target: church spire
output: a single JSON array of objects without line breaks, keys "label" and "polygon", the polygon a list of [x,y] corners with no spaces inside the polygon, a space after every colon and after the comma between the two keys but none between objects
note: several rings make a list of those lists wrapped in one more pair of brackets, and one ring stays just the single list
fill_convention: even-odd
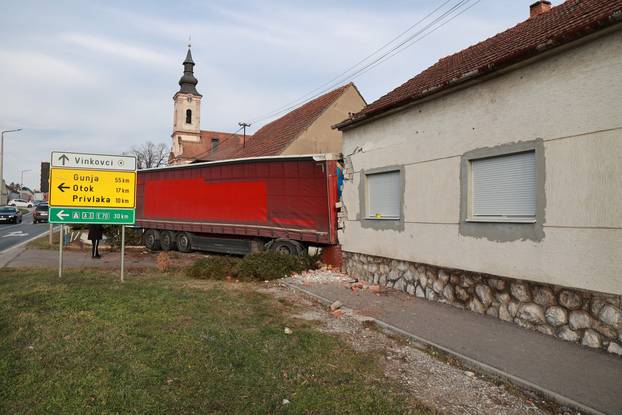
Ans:
[{"label": "church spire", "polygon": [[196,88],[198,81],[194,75],[193,68],[195,64],[192,58],[191,51],[191,46],[189,41],[187,54],[185,59],[183,63],[184,69],[184,73],[179,82],[180,88],[179,93],[185,93],[195,95],[201,97]]}]

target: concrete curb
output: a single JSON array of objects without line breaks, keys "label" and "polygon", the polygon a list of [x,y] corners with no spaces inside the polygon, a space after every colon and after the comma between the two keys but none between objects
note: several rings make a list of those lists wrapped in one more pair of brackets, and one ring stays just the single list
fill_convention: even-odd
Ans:
[{"label": "concrete curb", "polygon": [[[476,368],[492,376],[508,380],[512,384],[537,392],[550,399],[557,402],[562,405],[568,406],[593,415],[609,415],[558,393],[542,387],[527,380],[508,373],[487,364],[474,359],[454,350],[408,332],[390,324],[372,317],[368,317],[373,321],[380,326],[384,328],[395,332],[419,342],[436,348],[459,359],[464,362],[469,366]],[[281,283],[288,287],[299,291],[316,299],[328,306],[334,302],[327,298],[312,292],[294,284],[282,281]]]}]

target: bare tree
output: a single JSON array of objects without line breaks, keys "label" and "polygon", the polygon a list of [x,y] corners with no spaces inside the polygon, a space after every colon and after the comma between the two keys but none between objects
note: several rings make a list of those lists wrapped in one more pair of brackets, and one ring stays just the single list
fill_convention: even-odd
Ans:
[{"label": "bare tree", "polygon": [[125,154],[136,156],[137,162],[137,168],[139,169],[159,167],[164,166],[167,164],[170,151],[167,145],[163,143],[156,144],[150,141],[138,146],[133,146],[130,151]]}]

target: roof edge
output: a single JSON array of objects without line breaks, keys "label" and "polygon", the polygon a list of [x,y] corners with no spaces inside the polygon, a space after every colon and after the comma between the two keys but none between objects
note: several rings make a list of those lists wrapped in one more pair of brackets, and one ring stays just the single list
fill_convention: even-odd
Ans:
[{"label": "roof edge", "polygon": [[553,53],[577,46],[613,32],[622,29],[622,13],[615,12],[608,15],[602,16],[597,22],[587,25],[574,33],[587,33],[565,41],[566,36],[553,37],[546,43],[533,48],[528,48],[520,51],[506,59],[500,61],[491,68],[485,67],[480,68],[462,77],[430,89],[425,94],[406,98],[368,112],[346,119],[332,127],[341,131],[347,129],[354,128],[358,125],[404,109],[422,101],[431,99],[443,93],[450,93],[456,88],[468,82],[487,79],[489,76],[503,73],[526,64],[530,64],[540,59],[545,59]]},{"label": "roof edge", "polygon": [[[332,90],[326,93],[321,96],[315,99],[318,99],[325,95],[329,94],[340,89],[341,91],[316,117],[310,120],[308,124],[296,135],[292,141],[291,141],[280,150],[285,151],[299,138],[318,120],[341,98],[350,87],[354,87],[356,92],[360,95],[353,81],[350,82]],[[307,104],[306,103],[291,111],[293,112]],[[288,113],[282,116],[284,117],[290,113]],[[313,102],[312,100],[307,103]],[[279,120],[277,119],[272,122]],[[365,102],[364,97],[363,100]]]},{"label": "roof edge", "polygon": [[342,158],[340,153],[310,153],[312,154],[290,155],[268,156],[241,158],[221,160],[200,162],[151,168],[141,169],[137,171],[142,172],[157,171],[174,169],[195,167],[207,165],[227,164],[229,163],[234,164],[242,162],[253,161],[289,160],[294,160],[311,159],[315,161],[322,161],[339,160]]}]

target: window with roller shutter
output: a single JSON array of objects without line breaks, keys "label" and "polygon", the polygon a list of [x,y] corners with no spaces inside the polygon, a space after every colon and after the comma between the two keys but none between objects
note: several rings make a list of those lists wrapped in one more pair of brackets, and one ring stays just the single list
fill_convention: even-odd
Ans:
[{"label": "window with roller shutter", "polygon": [[534,222],[536,217],[536,164],[535,151],[523,152],[470,160],[471,173],[470,192],[470,211],[469,220],[480,221]]},{"label": "window with roller shutter", "polygon": [[369,174],[366,175],[367,189],[367,205],[366,216],[370,219],[399,219],[401,214],[401,193],[400,170]]}]

